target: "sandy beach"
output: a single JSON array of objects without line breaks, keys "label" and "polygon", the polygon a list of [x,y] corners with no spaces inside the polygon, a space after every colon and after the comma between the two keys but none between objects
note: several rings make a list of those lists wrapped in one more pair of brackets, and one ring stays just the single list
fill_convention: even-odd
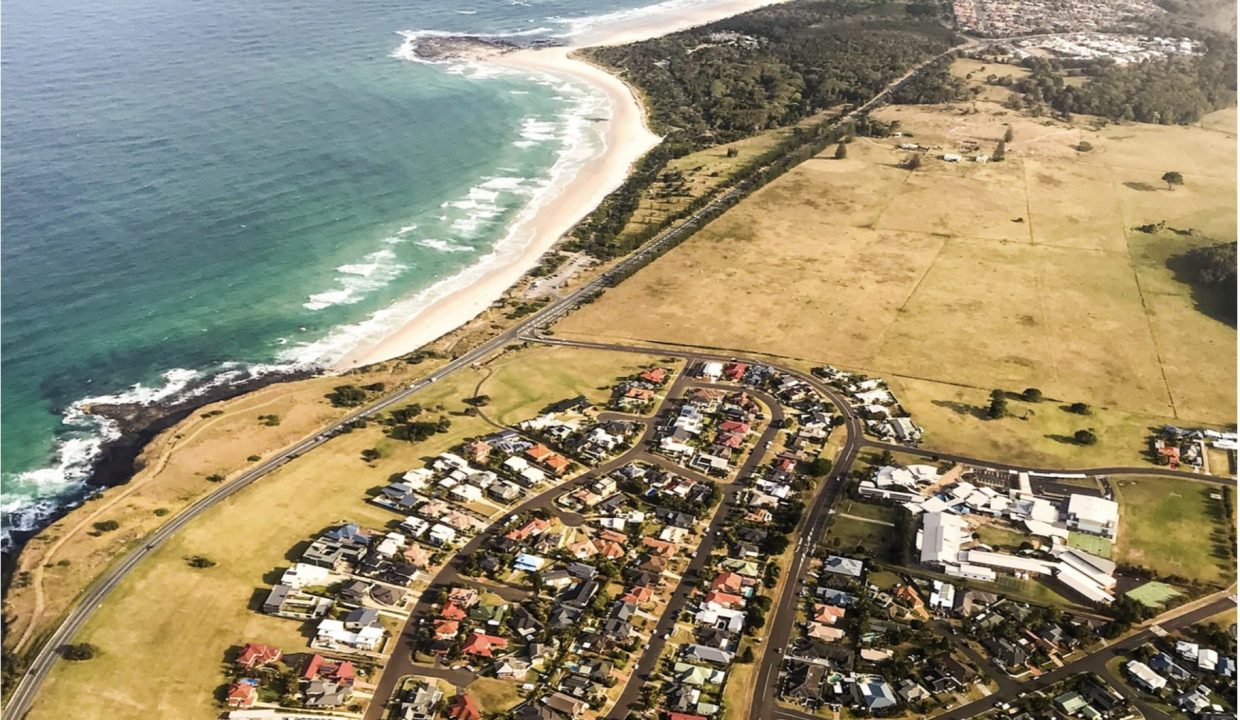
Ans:
[{"label": "sandy beach", "polygon": [[[521,254],[492,269],[473,283],[435,299],[382,339],[359,345],[335,364],[335,370],[346,370],[408,354],[463,325],[496,301],[575,225],[624,181],[634,162],[662,140],[646,126],[643,107],[631,88],[621,79],[592,64],[573,58],[573,51],[583,47],[630,43],[690,28],[781,1],[777,0],[729,0],[694,6],[662,9],[655,5],[650,12],[601,23],[582,31],[571,46],[517,51],[488,60],[510,69],[586,83],[606,95],[611,111],[603,132],[604,148],[581,166],[575,178],[543,201],[536,211],[510,228],[512,235],[525,241]],[[588,178],[589,182],[577,182],[577,178]]]}]

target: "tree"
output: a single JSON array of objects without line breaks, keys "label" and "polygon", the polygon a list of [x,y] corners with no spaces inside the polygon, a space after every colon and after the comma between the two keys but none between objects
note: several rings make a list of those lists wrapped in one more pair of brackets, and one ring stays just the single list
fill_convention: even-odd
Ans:
[{"label": "tree", "polygon": [[903,165],[904,169],[915,171],[922,165],[922,158],[920,154],[911,154],[904,160]]},{"label": "tree", "polygon": [[834,154],[834,158],[838,160],[841,159],[845,159],[847,156],[847,149],[846,145],[841,141],[837,146]]},{"label": "tree", "polygon": [[94,658],[98,652],[96,647],[88,643],[66,644],[62,650],[62,655],[66,660],[75,661],[85,661]]},{"label": "tree", "polygon": [[1027,401],[1033,403],[1041,402],[1043,395],[1039,388],[1026,388],[1022,394],[1022,398]]},{"label": "tree", "polygon": [[103,521],[95,522],[93,526],[97,532],[108,532],[117,530],[120,526],[118,521],[114,520],[107,520]]},{"label": "tree", "polygon": [[807,471],[812,475],[816,477],[822,477],[828,474],[832,468],[832,461],[826,457],[820,456],[808,464]]},{"label": "tree", "polygon": [[196,569],[207,569],[216,566],[216,562],[206,557],[198,555],[193,555],[186,558],[187,564]]},{"label": "tree", "polygon": [[991,392],[991,401],[987,412],[987,416],[992,419],[999,419],[1008,416],[1008,405],[1005,393],[1002,390],[996,389]]},{"label": "tree", "polygon": [[726,156],[729,158],[734,158],[738,156],[739,152],[737,148],[733,147],[729,147],[726,152]]},{"label": "tree", "polygon": [[1068,411],[1074,414],[1083,415],[1092,415],[1092,409],[1090,405],[1082,402],[1075,402],[1068,407]]},{"label": "tree", "polygon": [[754,662],[755,656],[751,646],[746,646],[739,655],[738,660],[739,662],[748,664]]},{"label": "tree", "polygon": [[1092,151],[1093,147],[1092,144],[1087,141],[1081,140],[1074,148],[1079,152],[1087,152]]},{"label": "tree", "polygon": [[363,389],[355,385],[338,385],[327,396],[333,406],[340,407],[351,407],[360,405],[365,401],[366,393]]},{"label": "tree", "polygon": [[1004,143],[1012,141],[1014,137],[1014,133],[1012,127],[1007,124],[1005,132],[1002,139]]},{"label": "tree", "polygon": [[1083,429],[1075,432],[1073,437],[1078,444],[1085,445],[1094,445],[1097,441],[1097,437],[1095,433],[1092,429]]},{"label": "tree", "polygon": [[369,463],[378,460],[381,456],[380,450],[373,448],[368,448],[361,451],[361,456],[363,460]]},{"label": "tree", "polygon": [[1182,174],[1177,171],[1168,171],[1162,175],[1161,179],[1168,185],[1168,189],[1170,190],[1177,186],[1182,185],[1184,181]]},{"label": "tree", "polygon": [[1006,149],[1006,144],[1004,141],[1000,141],[997,145],[991,157],[992,160],[997,161],[1002,161],[1005,159]]}]

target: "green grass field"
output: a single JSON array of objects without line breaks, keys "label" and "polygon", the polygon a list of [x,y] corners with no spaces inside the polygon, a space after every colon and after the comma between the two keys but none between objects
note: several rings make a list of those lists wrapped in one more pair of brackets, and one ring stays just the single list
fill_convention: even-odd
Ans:
[{"label": "green grass field", "polygon": [[1227,551],[1228,536],[1223,525],[1221,504],[1209,496],[1218,491],[1216,486],[1188,479],[1149,477],[1121,477],[1111,478],[1120,507],[1120,528],[1113,556],[1116,561],[1149,567],[1165,577],[1174,576],[1223,586],[1235,578],[1234,562]]},{"label": "green grass field", "polygon": [[892,548],[893,533],[891,527],[861,520],[841,516],[837,514],[834,518],[825,539],[827,545],[831,550],[846,554],[855,554],[856,547],[862,548],[866,557],[879,560],[886,560]]},{"label": "green grass field", "polygon": [[1150,581],[1125,593],[1128,597],[1139,602],[1148,607],[1155,608],[1160,607],[1169,600],[1181,594],[1177,589],[1164,583],[1156,581]]}]

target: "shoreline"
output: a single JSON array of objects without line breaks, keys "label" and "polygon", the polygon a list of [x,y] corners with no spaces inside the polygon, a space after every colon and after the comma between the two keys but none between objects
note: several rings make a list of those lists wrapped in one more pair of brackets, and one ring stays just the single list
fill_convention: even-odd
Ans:
[{"label": "shoreline", "polygon": [[[574,54],[581,48],[622,44],[658,37],[787,0],[728,0],[716,4],[674,8],[664,12],[652,5],[650,14],[625,14],[580,32],[569,45],[532,48],[497,54],[481,60],[514,71],[584,83],[605,94],[613,109],[603,133],[604,147],[572,173],[554,195],[509,231],[518,233],[522,224],[530,235],[514,258],[485,270],[479,278],[434,298],[435,284],[418,292],[433,298],[385,335],[360,344],[317,372],[338,376],[412,353],[465,326],[503,296],[551,250],[575,224],[591,212],[628,177],[632,164],[661,141],[646,125],[646,108],[633,88],[620,77]],[[0,553],[0,591],[7,593],[12,565],[28,541],[52,524],[81,507],[87,499],[104,489],[128,483],[137,471],[136,460],[152,440],[198,408],[215,401],[241,396],[263,387],[317,373],[301,366],[234,384],[225,383],[204,394],[194,394],[169,402],[121,404],[125,407],[95,407],[97,414],[122,424],[118,437],[105,441],[81,481],[81,490],[61,499],[51,511],[35,511],[34,519],[23,528],[10,527]],[[451,285],[460,277],[459,273],[438,282]],[[590,177],[589,184],[578,182],[581,177]],[[477,271],[477,264],[461,272]]]},{"label": "shoreline", "polygon": [[[663,13],[625,17],[584,31],[570,45],[517,50],[484,58],[486,62],[506,69],[580,82],[605,95],[612,108],[603,133],[603,150],[583,163],[559,190],[528,216],[515,222],[508,233],[526,238],[518,256],[486,270],[477,280],[434,299],[382,338],[357,345],[329,367],[331,372],[344,372],[406,355],[462,327],[501,298],[582,220],[627,179],[634,163],[663,140],[648,129],[645,107],[634,88],[619,76],[576,55],[582,48],[633,43],[698,26],[781,2],[785,0],[728,0],[718,3],[679,8]],[[590,178],[588,183],[578,182],[579,178]],[[453,276],[439,282],[451,282]]]}]

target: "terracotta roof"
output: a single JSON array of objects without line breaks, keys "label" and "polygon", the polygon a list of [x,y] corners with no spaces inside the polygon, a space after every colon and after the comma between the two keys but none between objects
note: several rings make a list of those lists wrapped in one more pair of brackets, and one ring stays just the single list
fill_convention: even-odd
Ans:
[{"label": "terracotta roof", "polygon": [[466,643],[462,651],[463,653],[488,657],[494,656],[492,650],[496,648],[501,649],[507,647],[507,639],[500,637],[492,636],[479,632],[475,632]]}]

